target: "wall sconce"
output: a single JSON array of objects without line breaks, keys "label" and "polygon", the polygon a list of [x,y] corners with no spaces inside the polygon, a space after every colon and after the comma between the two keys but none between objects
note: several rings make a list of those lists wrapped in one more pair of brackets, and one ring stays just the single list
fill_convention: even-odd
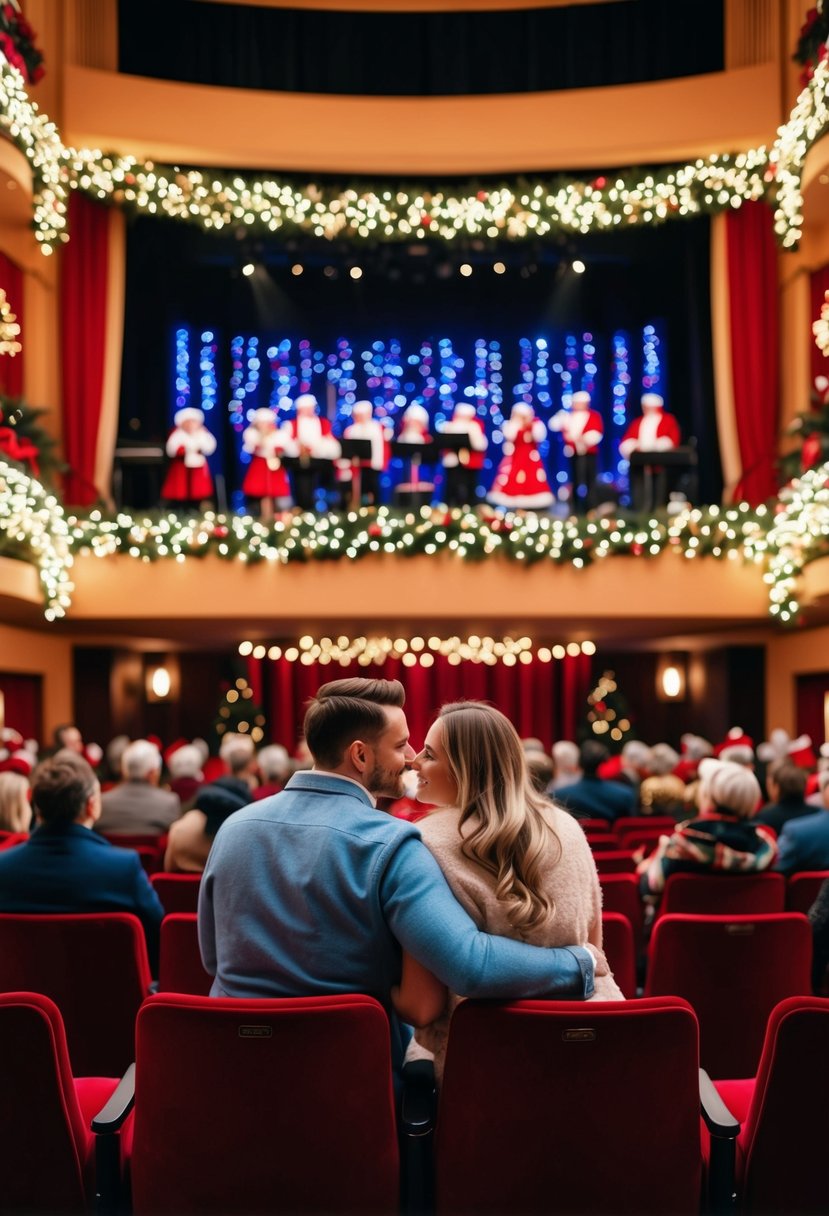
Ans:
[{"label": "wall sconce", "polygon": [[656,679],[656,694],[658,699],[662,701],[683,701],[686,694],[686,663],[683,657],[675,655],[661,656],[657,666]]},{"label": "wall sconce", "polygon": [[145,696],[148,703],[168,702],[175,699],[178,694],[178,665],[175,660],[166,659],[147,662],[145,668]]}]

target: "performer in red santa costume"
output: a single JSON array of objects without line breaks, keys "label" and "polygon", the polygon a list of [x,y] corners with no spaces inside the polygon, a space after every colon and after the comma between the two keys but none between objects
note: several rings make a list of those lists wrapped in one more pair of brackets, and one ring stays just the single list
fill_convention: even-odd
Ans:
[{"label": "performer in red santa costume", "polygon": [[[406,454],[409,464],[409,477],[400,481],[395,488],[395,501],[398,505],[413,506],[424,505],[431,500],[434,490],[434,482],[423,476],[423,458],[430,467],[427,475],[430,476],[433,457],[430,453],[433,446],[433,440],[429,430],[430,418],[428,410],[420,403],[414,402],[407,407],[402,416],[400,430],[397,436],[397,442],[413,445],[414,451]],[[423,456],[417,450],[420,446],[424,448]]]},{"label": "performer in red santa costume", "polygon": [[291,471],[294,502],[303,510],[314,510],[316,492],[318,488],[330,486],[333,482],[334,461],[341,455],[340,443],[333,436],[329,420],[317,413],[318,402],[314,394],[306,393],[295,399],[296,417],[287,423],[286,429],[299,459]]},{"label": "performer in red santa costume", "polygon": [[478,484],[488,443],[483,424],[477,416],[474,404],[461,402],[455,406],[452,417],[440,426],[440,433],[467,436],[469,443],[468,448],[458,451],[448,450],[443,453],[442,460],[444,472],[444,501],[449,506],[462,506],[478,502]]},{"label": "performer in red santa costume", "polygon": [[512,408],[510,417],[503,425],[504,454],[487,498],[490,503],[514,509],[543,509],[551,506],[554,499],[537,446],[546,435],[545,423],[536,418],[532,406],[518,401]]},{"label": "performer in red santa costume", "polygon": [[177,411],[174,417],[175,427],[167,439],[166,451],[171,460],[161,492],[161,499],[167,502],[201,503],[212,499],[214,492],[213,481],[207,459],[216,449],[216,439],[204,424],[205,416],[199,408],[186,407]]},{"label": "performer in red santa costume", "polygon": [[[629,425],[619,445],[620,455],[628,461],[634,452],[662,452],[672,450],[679,446],[681,439],[680,431],[675,418],[664,409],[664,400],[658,393],[646,392],[641,397],[642,415]],[[664,467],[656,465],[650,466],[649,476],[644,475],[646,466],[637,464],[631,467],[630,479],[632,503],[635,509],[645,511],[664,504],[667,498],[667,487]],[[652,480],[656,473],[656,485]]]},{"label": "performer in red santa costume", "polygon": [[273,518],[274,509],[287,509],[291,504],[291,493],[286,471],[282,462],[282,456],[295,454],[296,448],[286,429],[278,428],[276,413],[270,408],[261,408],[254,411],[249,425],[243,433],[243,449],[251,455],[251,461],[243,482],[242,490],[246,498],[259,500],[259,511],[263,518]]},{"label": "performer in red santa costume", "polygon": [[577,513],[594,505],[598,452],[604,433],[604,427],[601,415],[591,408],[591,397],[587,391],[578,391],[572,394],[571,409],[560,409],[550,421],[550,429],[561,433],[564,440],[564,454],[570,461],[572,493],[572,510]]},{"label": "performer in red santa costume", "polygon": [[[358,460],[359,492],[361,501],[376,505],[379,501],[380,474],[387,469],[390,457],[389,433],[383,423],[374,417],[371,401],[363,400],[355,403],[352,409],[352,422],[343,430],[343,439],[369,440],[372,454],[368,460]],[[353,482],[354,468],[352,461],[344,459],[338,462],[338,477],[345,486]]]}]

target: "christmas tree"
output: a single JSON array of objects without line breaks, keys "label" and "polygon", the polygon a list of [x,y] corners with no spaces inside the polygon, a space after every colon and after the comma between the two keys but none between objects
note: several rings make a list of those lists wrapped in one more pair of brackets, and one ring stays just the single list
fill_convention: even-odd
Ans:
[{"label": "christmas tree", "polygon": [[580,740],[595,739],[605,744],[614,755],[620,752],[625,742],[634,736],[625,699],[619,691],[614,672],[609,670],[604,672],[587,698],[586,719],[580,731]]},{"label": "christmas tree", "polygon": [[256,745],[264,738],[266,720],[262,708],[253,702],[253,690],[245,677],[240,675],[233,684],[228,686],[214,723],[214,728],[220,740],[227,733],[249,734]]}]

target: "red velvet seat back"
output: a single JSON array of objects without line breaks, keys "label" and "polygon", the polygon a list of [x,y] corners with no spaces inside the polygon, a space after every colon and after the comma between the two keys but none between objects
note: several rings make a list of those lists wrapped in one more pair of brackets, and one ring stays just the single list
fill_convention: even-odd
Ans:
[{"label": "red velvet seat back", "polygon": [[621,1002],[522,1001],[509,1004],[463,1002],[454,1013],[449,1036],[435,1141],[437,1208],[440,1213],[695,1213],[699,1211],[701,1161],[698,1084],[698,1026],[692,1009],[680,999]]},{"label": "red velvet seat back", "polygon": [[166,833],[162,835],[152,834],[102,833],[105,839],[118,847],[131,848],[138,852],[145,870],[150,875],[161,870],[168,838]]},{"label": "red velvet seat back", "polygon": [[699,916],[672,914],[657,919],[651,941],[645,992],[649,996],[672,994],[684,997],[695,1008],[700,1026],[700,1062],[713,1078],[752,1077],[756,1072],[769,1015],[776,1004],[788,996],[808,994],[811,989],[811,930],[806,918],[796,912],[750,916]]},{"label": "red velvet seat back", "polygon": [[639,878],[636,874],[616,873],[601,874],[602,912],[616,912],[626,916],[632,925],[635,949],[638,955],[642,948],[643,918],[642,900],[639,891]]},{"label": "red velvet seat back", "polygon": [[670,875],[667,880],[660,905],[660,914],[675,913],[722,915],[779,913],[785,911],[786,881],[782,874],[769,872],[754,874],[677,873]]},{"label": "red velvet seat back", "polygon": [[636,873],[636,863],[631,850],[614,849],[606,851],[594,851],[593,858],[600,876],[606,873]]},{"label": "red velvet seat back", "polygon": [[160,936],[159,979],[158,991],[163,992],[174,992],[208,996],[214,979],[205,970],[202,964],[198,941],[196,913],[171,913],[162,920]]},{"label": "red velvet seat back", "polygon": [[823,884],[829,877],[829,869],[819,871],[804,871],[790,875],[787,880],[786,887],[786,910],[800,912],[807,914],[815,901]]},{"label": "red velvet seat back", "polygon": [[201,879],[201,874],[184,874],[159,872],[151,875],[151,882],[166,913],[196,913]]},{"label": "red velvet seat back", "polygon": [[618,818],[614,823],[614,830],[620,841],[620,847],[628,847],[627,842],[628,835],[658,829],[662,832],[669,834],[676,825],[677,820],[672,816],[638,816]]},{"label": "red velvet seat back", "polygon": [[795,1212],[802,1216],[829,1212],[829,1172],[826,1160],[829,1130],[829,999],[804,997],[785,1000],[772,1011],[756,1081],[753,1100],[740,1139],[745,1161],[738,1189],[743,1210],[758,1212]]},{"label": "red velvet seat back", "polygon": [[627,917],[619,913],[602,912],[603,948],[617,983],[626,998],[631,999],[636,996],[636,957],[633,930]]},{"label": "red velvet seat back", "polygon": [[120,1076],[134,1058],[134,1027],[136,1013],[149,988],[151,979],[143,930],[139,918],[127,913],[49,914],[6,914],[0,914],[0,990],[27,990],[47,995],[58,1005],[65,1026],[73,1072],[80,1076]]},{"label": "red velvet seat back", "polygon": [[0,993],[0,1042],[2,1046],[2,1079],[0,1083],[0,1213],[50,1212],[81,1213],[91,1208],[92,1194],[87,1190],[86,1175],[92,1135],[86,1130],[75,1092],[64,1031],[57,1007],[45,996],[28,992]]},{"label": "red velvet seat back", "polygon": [[397,1210],[399,1170],[387,1015],[372,997],[352,995],[263,1000],[212,999],[158,994],[144,1004],[137,1021],[136,1097],[132,1168],[134,1216],[150,1213],[335,1213],[387,1213]]}]

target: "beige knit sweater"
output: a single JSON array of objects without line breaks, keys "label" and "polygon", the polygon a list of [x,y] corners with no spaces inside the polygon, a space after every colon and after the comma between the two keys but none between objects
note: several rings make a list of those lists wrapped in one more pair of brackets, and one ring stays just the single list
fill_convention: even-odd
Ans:
[{"label": "beige knit sweater", "polygon": [[[531,944],[549,947],[579,945],[589,942],[601,947],[601,892],[595,862],[583,831],[577,820],[567,812],[551,804],[547,817],[560,842],[560,857],[554,845],[543,873],[543,887],[555,902],[555,914],[551,921],[524,938]],[[494,877],[462,853],[457,809],[447,809],[434,812],[418,822],[423,840],[440,865],[455,896],[478,926],[484,931],[501,936],[516,937],[516,931],[509,925],[504,904],[496,899]],[[418,1029],[407,1054],[407,1060],[433,1055],[438,1081],[442,1075],[451,1012],[462,998],[452,995],[445,1015],[428,1026]],[[620,1000],[624,998],[612,975],[596,978],[594,1000]],[[462,829],[467,836],[472,827],[467,822]]]}]

